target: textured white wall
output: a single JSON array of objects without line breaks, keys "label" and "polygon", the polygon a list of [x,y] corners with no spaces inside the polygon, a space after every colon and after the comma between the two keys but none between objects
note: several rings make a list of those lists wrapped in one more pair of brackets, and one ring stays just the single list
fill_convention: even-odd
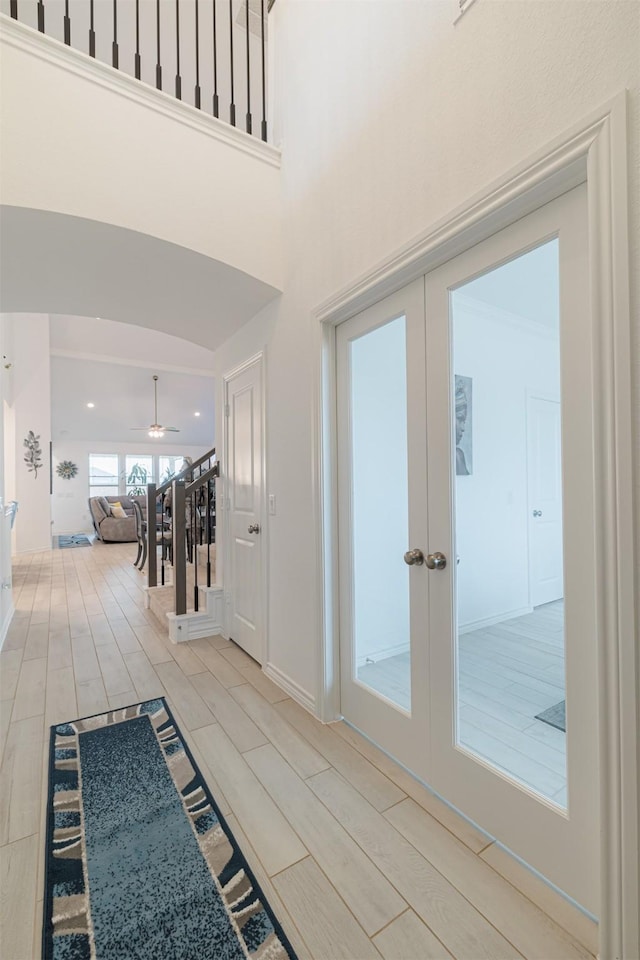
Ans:
[{"label": "textured white wall", "polygon": [[[638,23],[640,7],[636,2],[593,2],[478,0],[454,27],[455,4],[447,0],[409,3],[392,0],[278,0],[271,14],[270,29],[275,100],[275,143],[282,143],[285,253],[285,295],[218,351],[217,373],[267,343],[268,490],[277,494],[278,514],[270,520],[270,657],[273,663],[314,696],[317,685],[315,645],[319,612],[315,545],[312,457],[313,434],[311,389],[314,367],[311,315],[314,307],[572,125],[622,88],[629,88],[629,155],[633,265],[640,260],[640,72]],[[635,404],[640,400],[640,336],[638,276],[633,284]],[[640,440],[640,411],[636,421],[636,454]]]},{"label": "textured white wall", "polygon": [[[187,122],[181,123],[131,96],[129,87],[122,89],[121,77],[107,69],[108,84],[94,61],[84,58],[70,70],[10,43],[10,28],[5,25],[2,46],[2,87],[12,95],[2,97],[3,152],[2,203],[67,214],[126,228],[179,245],[226,264],[279,289],[281,277],[279,166],[227,143]],[[259,140],[247,137],[253,148],[263,152]],[[206,129],[215,134],[216,120]],[[133,92],[146,89],[133,82]],[[223,137],[228,128],[219,122]]]},{"label": "textured white wall", "polygon": [[[14,552],[21,553],[48,549],[51,545],[50,449],[51,425],[49,334],[49,316],[21,314],[3,318],[6,325],[12,329],[12,378],[11,401],[15,426],[15,467],[9,466],[14,472],[14,498],[19,502],[19,510],[14,529]],[[42,465],[36,473],[29,471],[24,461],[25,450],[23,441],[31,429],[39,438]]]}]

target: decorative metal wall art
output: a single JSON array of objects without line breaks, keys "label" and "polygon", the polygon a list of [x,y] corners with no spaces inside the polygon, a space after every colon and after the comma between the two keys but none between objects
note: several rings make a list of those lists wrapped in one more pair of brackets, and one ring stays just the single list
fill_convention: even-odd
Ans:
[{"label": "decorative metal wall art", "polygon": [[37,478],[37,471],[42,468],[43,464],[42,459],[42,450],[40,446],[40,435],[35,435],[33,431],[29,430],[27,435],[23,442],[23,445],[27,451],[24,456],[24,461],[29,472],[34,472],[34,478]]},{"label": "decorative metal wall art", "polygon": [[56,469],[57,475],[63,479],[71,479],[77,475],[78,471],[78,466],[71,461],[66,460],[60,462]]}]

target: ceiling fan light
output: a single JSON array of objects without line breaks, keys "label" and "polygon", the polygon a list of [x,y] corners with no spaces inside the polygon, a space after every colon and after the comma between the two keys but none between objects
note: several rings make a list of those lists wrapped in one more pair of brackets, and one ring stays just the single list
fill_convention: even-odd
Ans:
[{"label": "ceiling fan light", "polygon": [[164,435],[164,431],[155,429],[153,429],[148,432],[149,437],[154,438],[162,438]]}]

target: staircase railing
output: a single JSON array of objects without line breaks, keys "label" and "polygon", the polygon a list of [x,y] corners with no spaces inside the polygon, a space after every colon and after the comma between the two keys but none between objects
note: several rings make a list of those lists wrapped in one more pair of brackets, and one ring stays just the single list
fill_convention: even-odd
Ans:
[{"label": "staircase railing", "polygon": [[174,515],[173,526],[173,559],[175,606],[175,614],[184,614],[187,610],[187,560],[192,563],[194,574],[194,612],[199,610],[198,547],[206,544],[206,586],[211,587],[211,546],[215,541],[215,480],[219,474],[219,465],[217,462],[190,483],[186,483],[184,479],[174,481],[173,488]]},{"label": "staircase railing", "polygon": [[[77,0],[54,4],[47,0],[9,0],[9,16],[99,60],[222,120],[236,127],[236,109],[246,107],[244,124],[247,134],[255,133],[267,142],[266,87],[267,0],[192,0],[156,0],[156,4],[142,3],[138,0]],[[175,71],[174,84],[165,81]]]},{"label": "staircase railing", "polygon": [[[198,471],[197,481],[207,476],[217,464],[215,448],[212,448],[194,462],[184,467],[181,471],[159,486],[153,483],[147,484],[147,582],[149,587],[156,587],[158,583],[158,564],[157,549],[159,532],[161,549],[160,586],[166,585],[166,566],[168,557],[174,559],[179,555],[186,554],[186,502],[179,511],[176,502],[176,485],[183,484],[179,496],[181,496],[186,482],[190,484],[194,477],[194,473]],[[215,542],[215,524],[208,523],[208,535],[212,538],[208,546],[210,561],[210,544]],[[171,500],[171,527],[168,526],[167,502]],[[213,503],[212,514],[215,521],[215,485],[212,491]],[[184,527],[181,534],[176,531]],[[156,517],[156,524],[151,520]],[[181,540],[177,542],[179,535]]]}]

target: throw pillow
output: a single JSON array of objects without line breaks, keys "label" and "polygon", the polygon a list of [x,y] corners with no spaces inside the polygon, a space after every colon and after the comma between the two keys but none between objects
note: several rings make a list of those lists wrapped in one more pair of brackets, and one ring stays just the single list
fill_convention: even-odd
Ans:
[{"label": "throw pillow", "polygon": [[116,502],[111,504],[111,512],[112,516],[119,519],[126,518],[126,514],[120,502]]}]

